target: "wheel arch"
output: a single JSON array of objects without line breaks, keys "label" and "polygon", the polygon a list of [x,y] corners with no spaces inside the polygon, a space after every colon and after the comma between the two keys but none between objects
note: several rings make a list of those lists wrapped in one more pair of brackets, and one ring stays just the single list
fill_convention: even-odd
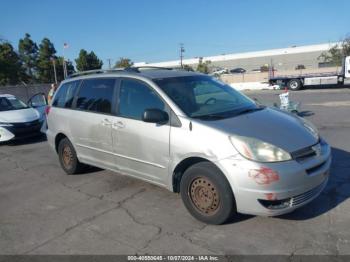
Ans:
[{"label": "wheel arch", "polygon": [[63,133],[61,132],[57,134],[55,138],[55,149],[58,154],[58,146],[61,140],[65,138],[69,138]]},{"label": "wheel arch", "polygon": [[179,162],[176,166],[172,174],[172,188],[173,192],[178,193],[180,192],[180,185],[181,179],[185,171],[191,166],[200,162],[206,162],[210,163],[220,170],[221,170],[221,168],[215,164],[215,163],[208,159],[201,157],[187,157]]},{"label": "wheel arch", "polygon": [[173,172],[172,177],[172,186],[173,192],[178,193],[180,192],[180,182],[183,175],[186,170],[191,166],[197,163],[202,162],[212,162],[202,157],[187,157],[179,162],[176,166]]}]

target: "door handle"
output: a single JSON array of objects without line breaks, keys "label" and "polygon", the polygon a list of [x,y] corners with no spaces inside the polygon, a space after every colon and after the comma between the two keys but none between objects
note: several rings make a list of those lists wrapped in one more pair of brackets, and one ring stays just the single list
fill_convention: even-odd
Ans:
[{"label": "door handle", "polygon": [[124,128],[125,126],[123,122],[119,121],[116,122],[112,125],[117,128]]},{"label": "door handle", "polygon": [[112,124],[112,122],[110,120],[106,119],[105,119],[101,121],[101,124],[104,126],[111,126]]}]

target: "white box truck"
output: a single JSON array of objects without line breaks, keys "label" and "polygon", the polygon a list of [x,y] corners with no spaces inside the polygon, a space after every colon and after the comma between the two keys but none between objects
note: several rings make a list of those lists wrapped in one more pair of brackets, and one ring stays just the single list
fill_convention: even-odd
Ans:
[{"label": "white box truck", "polygon": [[334,86],[339,86],[350,85],[350,56],[348,56],[343,59],[343,64],[342,68],[341,73],[328,73],[308,74],[277,76],[269,77],[269,83],[272,85],[278,85],[281,87],[287,87],[291,90],[299,90],[304,87],[311,86],[322,86],[326,87],[331,85]]}]

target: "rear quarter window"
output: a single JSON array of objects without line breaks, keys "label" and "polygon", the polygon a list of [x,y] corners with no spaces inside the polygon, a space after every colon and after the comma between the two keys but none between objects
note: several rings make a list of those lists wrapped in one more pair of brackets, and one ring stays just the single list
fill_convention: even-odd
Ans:
[{"label": "rear quarter window", "polygon": [[108,114],[112,114],[112,108],[114,92],[115,84],[116,79],[112,78],[100,78],[96,79],[90,79],[84,80],[80,89],[76,105],[76,109],[98,113]]},{"label": "rear quarter window", "polygon": [[66,108],[71,108],[73,103],[74,97],[79,86],[81,81],[80,80],[78,81],[74,81],[63,84],[57,91],[57,93],[54,98],[54,100],[52,104],[53,107]]}]

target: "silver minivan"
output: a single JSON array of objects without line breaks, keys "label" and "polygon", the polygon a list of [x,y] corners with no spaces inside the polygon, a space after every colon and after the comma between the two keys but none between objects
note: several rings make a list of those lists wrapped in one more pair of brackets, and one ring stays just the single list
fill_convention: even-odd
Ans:
[{"label": "silver minivan", "polygon": [[47,110],[47,120],[48,124],[47,137],[50,145],[58,155],[61,166],[67,174],[78,174],[87,164],[141,179],[166,188],[180,194],[187,209],[196,218],[209,224],[221,224],[240,213],[269,216],[279,215],[290,212],[316,198],[327,184],[331,161],[331,151],[329,146],[310,122],[280,110],[259,105],[231,87],[207,75],[179,70],[135,68],[120,70],[101,70],[79,73],[62,82],[53,99],[52,105]]}]

